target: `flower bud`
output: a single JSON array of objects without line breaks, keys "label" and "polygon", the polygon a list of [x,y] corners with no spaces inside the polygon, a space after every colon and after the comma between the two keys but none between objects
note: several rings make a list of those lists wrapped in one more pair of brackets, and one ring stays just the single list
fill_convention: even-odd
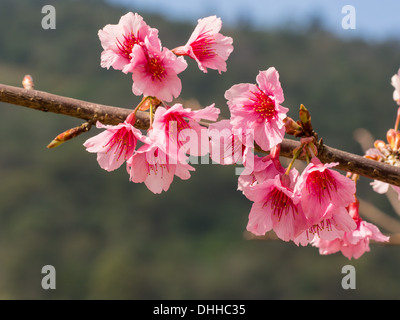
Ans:
[{"label": "flower bud", "polygon": [[141,103],[140,104],[139,110],[141,111],[145,111],[151,108],[149,106],[156,107],[162,104],[162,102],[158,99],[155,97],[144,97]]},{"label": "flower bud", "polygon": [[387,133],[387,140],[390,146],[393,151],[396,151],[400,149],[400,132],[393,129],[389,129]]},{"label": "flower bud", "polygon": [[313,130],[312,127],[311,120],[311,116],[309,112],[305,107],[303,104],[301,104],[299,112],[300,121],[303,128],[306,133],[306,134],[311,135]]},{"label": "flower bud", "polygon": [[71,139],[79,135],[84,132],[88,131],[90,129],[91,123],[87,122],[86,122],[80,126],[75,127],[67,130],[60,134],[47,145],[47,148],[54,148],[60,145],[66,141]]},{"label": "flower bud", "polygon": [[377,149],[386,157],[389,155],[390,155],[390,151],[388,149],[387,145],[384,141],[380,140],[376,140],[374,143],[374,147]]},{"label": "flower bud", "polygon": [[32,75],[25,75],[22,82],[24,88],[30,90],[34,89],[34,85],[33,80],[31,76]]},{"label": "flower bud", "polygon": [[291,179],[288,174],[284,174],[280,176],[281,183],[283,187],[289,188],[291,183]]},{"label": "flower bud", "polygon": [[284,121],[286,133],[297,137],[302,136],[304,133],[302,127],[290,117],[286,117],[283,121]]},{"label": "flower bud", "polygon": [[134,126],[134,125],[136,121],[136,116],[135,112],[133,112],[129,114],[125,121],[126,122]]}]

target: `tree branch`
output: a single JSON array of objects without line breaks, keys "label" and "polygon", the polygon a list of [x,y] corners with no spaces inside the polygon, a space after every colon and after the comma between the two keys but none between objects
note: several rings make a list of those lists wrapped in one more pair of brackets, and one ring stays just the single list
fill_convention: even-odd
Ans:
[{"label": "tree branch", "polygon": [[[8,103],[38,110],[45,112],[51,112],[69,116],[86,120],[100,121],[104,124],[116,125],[124,121],[129,114],[134,110],[98,104],[81,100],[71,98],[52,94],[46,92],[35,90],[22,88],[0,84],[0,101]],[[149,126],[149,120],[145,112],[138,111],[136,115],[137,120],[134,126],[140,129],[147,129]]]},{"label": "tree branch", "polygon": [[[129,109],[98,104],[52,94],[46,92],[30,89],[25,89],[17,87],[0,84],[0,101],[30,108],[46,112],[51,112],[69,116],[86,120],[99,121],[105,124],[115,125],[124,121],[133,110]],[[372,160],[324,145],[323,145],[318,155],[319,158],[323,163],[336,162],[340,163],[336,168],[347,172],[351,172],[372,179],[376,179],[393,185],[400,186],[400,168]],[[297,141],[288,139],[284,139],[281,148],[281,156],[291,158],[293,155],[293,150],[301,144]],[[139,129],[147,129],[149,125],[148,113],[144,112],[138,111],[136,115],[136,121],[135,126]]]}]

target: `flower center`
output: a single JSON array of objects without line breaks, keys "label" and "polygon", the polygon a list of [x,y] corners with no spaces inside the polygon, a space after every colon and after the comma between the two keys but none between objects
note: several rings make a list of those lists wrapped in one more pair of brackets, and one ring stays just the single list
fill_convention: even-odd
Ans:
[{"label": "flower center", "polygon": [[123,35],[123,41],[121,41],[117,39],[117,43],[116,44],[119,50],[119,54],[129,60],[131,59],[130,55],[135,44],[139,44],[139,40],[135,37],[133,33],[131,33],[127,35]]},{"label": "flower center", "polygon": [[[178,133],[178,135],[180,131],[184,129],[190,128],[190,126],[186,120],[182,117],[178,115],[172,114],[171,114],[167,117],[166,122],[166,127],[167,133],[170,133],[170,129],[172,134],[175,128],[176,128]],[[172,123],[172,127],[171,125]]]},{"label": "flower center", "polygon": [[307,239],[309,239],[309,238],[310,233],[313,238],[316,234],[319,237],[322,230],[332,231],[332,223],[331,219],[325,219],[323,220],[317,224],[312,225],[307,231],[306,229]]},{"label": "flower center", "polygon": [[151,74],[152,80],[156,80],[160,81],[165,78],[166,74],[166,73],[165,69],[157,55],[153,57],[148,59],[148,60],[147,64],[145,68],[147,73]]},{"label": "flower center", "polygon": [[318,198],[320,203],[327,193],[329,199],[332,199],[331,192],[337,190],[337,186],[336,182],[327,169],[321,172],[319,171],[314,171],[309,174],[306,185],[308,191]]},{"label": "flower center", "polygon": [[213,46],[215,44],[215,40],[212,35],[208,35],[209,31],[206,31],[199,35],[199,36],[191,45],[193,52],[198,59],[200,60],[204,60],[209,59],[217,55],[215,50]]},{"label": "flower center", "polygon": [[167,154],[165,158],[162,156],[165,154],[160,154],[158,148],[156,148],[149,159],[148,158],[146,162],[147,170],[147,175],[149,175],[153,172],[156,176],[160,174],[161,178],[162,178],[164,174],[164,170],[169,173],[168,156]]},{"label": "flower center", "polygon": [[159,164],[155,163],[157,164],[147,164],[148,170],[147,175],[150,175],[152,171],[156,175],[160,174],[162,178],[164,174],[164,170],[166,170],[166,172],[169,172],[169,168],[167,164]]},{"label": "flower center", "polygon": [[269,204],[273,212],[273,214],[277,214],[278,218],[278,220],[280,220],[283,213],[286,215],[290,212],[294,215],[293,216],[297,213],[297,208],[292,199],[281,190],[277,188],[274,188],[270,193],[268,198],[264,205],[265,206]]},{"label": "flower center", "polygon": [[270,120],[270,119],[274,118],[277,112],[276,113],[275,105],[275,101],[264,92],[260,89],[258,87],[258,91],[252,93],[254,97],[249,99],[253,102],[251,105],[245,105],[245,107],[253,109],[256,114],[258,114],[260,121]]},{"label": "flower center", "polygon": [[131,131],[127,130],[124,126],[122,128],[115,132],[111,139],[109,141],[104,147],[108,147],[107,151],[105,152],[108,152],[115,147],[114,153],[116,154],[119,151],[118,155],[117,160],[119,160],[123,153],[124,155],[124,159],[127,160],[129,152],[133,149],[135,148],[137,140]]},{"label": "flower center", "polygon": [[170,141],[173,141],[177,143],[178,147],[181,147],[183,144],[183,142],[179,140],[179,135],[182,130],[186,129],[191,128],[189,124],[182,116],[170,113],[166,118],[166,126],[165,128],[168,139],[167,143],[168,145]]}]

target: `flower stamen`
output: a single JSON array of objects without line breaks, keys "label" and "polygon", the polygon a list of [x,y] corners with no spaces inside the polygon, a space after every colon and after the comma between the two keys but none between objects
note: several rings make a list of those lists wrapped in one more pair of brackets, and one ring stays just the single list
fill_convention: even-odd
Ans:
[{"label": "flower stamen", "polygon": [[124,127],[123,127],[116,132],[115,132],[111,139],[109,140],[107,144],[103,146],[104,148],[108,147],[107,151],[105,152],[107,153],[116,146],[114,153],[116,153],[119,149],[117,160],[119,160],[124,152],[124,159],[127,160],[127,155],[130,149],[136,144],[134,140],[134,136]]},{"label": "flower stamen", "polygon": [[135,44],[140,44],[139,40],[135,37],[133,33],[131,31],[131,33],[127,35],[123,35],[123,42],[118,39],[116,44],[119,50],[119,54],[129,60],[132,59],[130,55]]},{"label": "flower stamen", "polygon": [[278,216],[278,220],[280,220],[282,216],[283,212],[286,216],[290,211],[293,215],[294,218],[297,213],[297,209],[295,204],[294,204],[292,199],[281,190],[277,188],[274,188],[270,193],[268,198],[266,202],[265,201],[264,206],[268,205],[269,203],[274,215],[276,214]]},{"label": "flower stamen", "polygon": [[192,50],[196,57],[200,60],[204,60],[212,58],[216,56],[217,54],[215,48],[212,46],[216,43],[214,38],[210,33],[210,31],[206,31],[199,35],[199,36],[196,41],[191,44]]},{"label": "flower stamen", "polygon": [[254,92],[250,92],[252,93],[254,97],[250,99],[253,103],[254,104],[249,105],[245,105],[245,107],[253,109],[259,116],[261,122],[262,121],[269,120],[275,117],[277,112],[275,108],[275,101],[260,89],[258,87],[258,91]]},{"label": "flower stamen", "polygon": [[160,58],[156,55],[153,57],[148,59],[148,62],[145,68],[146,68],[146,72],[148,72],[151,76],[153,81],[156,80],[160,81],[164,79],[166,76],[166,71],[160,60]]},{"label": "flower stamen", "polygon": [[330,174],[328,170],[321,171],[323,172],[318,171],[314,171],[310,173],[307,179],[307,190],[318,198],[321,204],[322,199],[327,195],[331,200],[332,198],[331,191],[337,191],[337,185],[335,180]]}]

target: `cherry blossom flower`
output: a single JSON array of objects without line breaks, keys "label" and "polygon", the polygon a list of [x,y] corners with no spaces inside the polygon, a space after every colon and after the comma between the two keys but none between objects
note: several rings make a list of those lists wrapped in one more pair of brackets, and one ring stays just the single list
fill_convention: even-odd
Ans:
[{"label": "cherry blossom flower", "polygon": [[265,71],[260,71],[257,77],[257,85],[246,83],[238,84],[231,87],[225,94],[231,114],[230,120],[234,129],[240,129],[245,130],[248,128],[254,129],[254,140],[266,152],[282,142],[285,131],[285,126],[283,121],[286,117],[287,109],[280,105],[285,100],[279,79],[279,72],[272,67]]},{"label": "cherry blossom flower", "polygon": [[209,141],[206,127],[200,126],[199,121],[203,119],[213,121],[217,119],[220,112],[213,104],[205,108],[197,110],[192,110],[189,108],[183,108],[182,104],[176,104],[168,108],[162,107],[158,107],[154,115],[154,120],[149,135],[159,146],[164,152],[182,162],[187,157],[183,156],[187,153],[193,156],[203,156],[207,154],[209,150]]},{"label": "cherry blossom flower", "polygon": [[327,208],[325,212],[321,221],[313,225],[307,229],[294,239],[294,242],[298,245],[300,244],[304,246],[311,242],[312,243],[316,240],[326,240],[330,241],[339,238],[343,238],[345,232],[350,232],[356,228],[356,224],[352,218],[349,214],[346,208],[342,207],[337,207],[331,203]]},{"label": "cherry blossom flower", "polygon": [[354,181],[338,172],[329,168],[335,167],[339,163],[322,164],[320,160],[315,156],[304,170],[299,179],[296,188],[301,195],[301,203],[306,217],[314,224],[322,220],[328,208],[332,203],[337,208],[346,207],[351,203],[355,201],[355,195],[356,189]]},{"label": "cherry blossom flower", "polygon": [[263,235],[269,230],[273,229],[279,238],[285,241],[293,240],[296,237],[303,231],[310,227],[302,210],[299,197],[293,192],[294,182],[298,174],[296,170],[292,169],[289,176],[277,174],[273,179],[265,180],[263,183],[248,187],[244,189],[244,195],[250,200],[254,202],[251,209],[247,226],[247,230],[256,235]]},{"label": "cherry blossom flower", "polygon": [[349,259],[353,258],[357,259],[365,253],[370,251],[369,243],[371,239],[380,242],[388,242],[390,238],[382,234],[376,226],[361,219],[359,215],[359,204],[358,200],[351,204],[348,208],[349,215],[353,218],[357,226],[353,231],[347,232],[344,233],[343,237],[332,240],[327,240],[315,238],[312,244],[319,248],[319,252],[323,255],[332,254],[341,251],[343,255]]},{"label": "cherry blossom flower", "polygon": [[150,27],[146,24],[141,16],[136,13],[129,12],[121,17],[118,24],[114,25],[110,24],[106,25],[103,29],[99,30],[98,35],[104,50],[101,54],[101,67],[109,69],[111,67],[117,70],[121,70],[126,73],[132,58],[132,51],[135,45],[142,45],[146,37],[150,40],[148,41],[155,46],[159,44],[160,40],[158,38],[158,30]]},{"label": "cherry blossom flower", "polygon": [[238,183],[238,190],[244,191],[247,187],[255,185],[263,182],[269,179],[274,179],[278,174],[283,175],[286,170],[281,164],[279,160],[279,152],[280,148],[279,145],[275,147],[271,151],[267,156],[261,157],[254,155],[251,163],[252,167],[249,167],[245,161],[246,170],[239,176]]},{"label": "cherry blossom flower", "polygon": [[130,181],[137,183],[141,183],[144,182],[148,189],[154,193],[158,194],[169,189],[175,175],[184,180],[190,179],[190,171],[194,171],[195,169],[187,163],[181,163],[176,161],[170,161],[170,157],[158,147],[156,143],[147,141],[148,142],[139,148],[132,157],[129,158],[127,162],[127,170],[130,176]]},{"label": "cherry blossom flower", "polygon": [[[374,181],[370,183],[374,191],[380,194],[384,194],[388,192],[390,186],[394,191],[398,192],[399,201],[400,199],[400,187],[393,185],[389,185],[391,184],[382,181],[376,180],[374,180]],[[379,159],[385,156],[377,149],[375,148],[371,148],[366,151],[366,157],[372,159]],[[396,163],[392,163],[393,166]]]},{"label": "cherry blossom flower", "polygon": [[391,83],[392,85],[395,89],[393,93],[393,97],[394,101],[396,101],[397,104],[400,105],[400,69],[399,69],[397,74],[393,75],[391,79]]},{"label": "cherry blossom flower", "polygon": [[238,190],[244,191],[247,187],[257,185],[255,184],[261,183],[269,179],[273,179],[274,177],[280,173],[275,167],[273,162],[270,158],[269,155],[264,157],[260,157],[255,154],[253,162],[254,164],[252,172],[246,172],[241,174],[238,179]]},{"label": "cherry blossom flower", "polygon": [[132,92],[136,95],[152,96],[168,102],[179,96],[182,88],[181,81],[177,75],[186,69],[187,64],[183,57],[176,57],[171,51],[166,48],[161,48],[161,45],[152,45],[146,36],[143,46],[134,46],[132,53],[133,58],[127,70],[132,73],[133,84],[132,87]]},{"label": "cherry blossom flower", "polygon": [[[229,120],[225,120],[227,119],[210,124],[208,128],[208,135],[210,138],[210,158],[215,162],[224,165],[243,164],[244,156],[247,148],[246,143],[246,136],[241,132],[233,130],[233,128]],[[252,146],[250,143],[249,147],[254,147],[254,143]]]},{"label": "cherry blossom flower", "polygon": [[198,24],[188,41],[186,45],[173,49],[173,52],[178,55],[183,55],[188,56],[193,59],[198,63],[199,69],[206,73],[207,73],[207,68],[218,70],[219,73],[227,71],[226,61],[233,50],[233,38],[224,36],[219,32],[222,26],[222,22],[221,19],[214,16],[209,17],[198,20]]},{"label": "cherry blossom flower", "polygon": [[112,171],[118,168],[128,159],[133,155],[138,140],[142,140],[145,138],[140,130],[136,129],[128,120],[115,126],[109,125],[104,125],[98,121],[96,124],[97,128],[105,128],[106,130],[95,136],[87,140],[84,144],[88,152],[97,153],[97,160],[101,168],[102,168],[108,171]]}]

